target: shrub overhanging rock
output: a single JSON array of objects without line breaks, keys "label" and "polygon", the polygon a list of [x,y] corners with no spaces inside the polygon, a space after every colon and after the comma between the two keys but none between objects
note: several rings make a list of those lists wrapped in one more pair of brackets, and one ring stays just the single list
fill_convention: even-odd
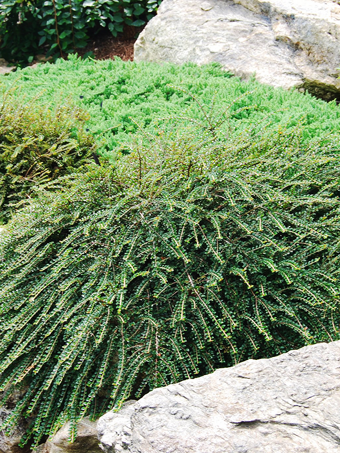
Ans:
[{"label": "shrub overhanging rock", "polygon": [[146,391],[250,358],[268,357],[309,343],[339,339],[339,285],[337,281],[339,253],[339,183],[336,176],[339,160],[337,145],[328,140],[305,144],[300,127],[293,132],[250,129],[237,137],[219,132],[219,121],[206,114],[206,122],[200,126],[184,120],[183,127],[173,126],[173,132],[137,136],[130,155],[120,158],[113,167],[95,168],[88,173],[60,179],[38,193],[11,223],[1,236],[0,253],[0,390],[7,388],[7,395],[25,380],[30,387],[4,426],[12,427],[20,415],[37,414],[28,434],[38,443],[43,435],[54,433],[69,419],[71,440],[76,437],[76,422],[86,415],[97,416],[114,406],[118,406],[132,394],[140,395]]},{"label": "shrub overhanging rock", "polygon": [[249,452],[253,453],[272,452],[294,453],[305,450],[315,453],[339,453],[340,387],[339,363],[340,355],[340,341],[329,344],[317,344],[273,358],[259,361],[248,361],[231,368],[218,370],[213,374],[155,390],[137,402],[128,404],[117,413],[109,412],[98,421],[98,433],[102,448],[106,453],[123,452],[157,453],[161,451],[173,451],[183,453]]}]

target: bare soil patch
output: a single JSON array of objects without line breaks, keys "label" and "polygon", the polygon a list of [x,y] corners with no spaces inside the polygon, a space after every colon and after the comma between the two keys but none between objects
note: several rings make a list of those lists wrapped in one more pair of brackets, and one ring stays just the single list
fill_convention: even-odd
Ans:
[{"label": "bare soil patch", "polygon": [[77,49],[78,54],[82,56],[89,52],[93,52],[95,58],[99,60],[112,59],[118,57],[125,61],[133,61],[134,55],[134,44],[143,28],[139,28],[126,26],[123,33],[117,37],[113,37],[111,33],[106,29],[104,29],[92,36],[85,48],[81,49]]}]

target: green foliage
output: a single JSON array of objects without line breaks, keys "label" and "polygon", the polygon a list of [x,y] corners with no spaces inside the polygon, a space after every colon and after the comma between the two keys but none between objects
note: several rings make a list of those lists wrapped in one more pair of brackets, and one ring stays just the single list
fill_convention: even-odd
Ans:
[{"label": "green foliage", "polygon": [[28,434],[38,443],[43,434],[52,434],[67,420],[71,420],[70,438],[74,440],[77,420],[87,414],[96,417],[113,406],[118,407],[129,395],[208,372],[222,365],[230,365],[251,357],[266,357],[313,342],[339,339],[339,213],[338,144],[330,140],[305,142],[301,124],[290,132],[279,127],[275,132],[260,126],[246,129],[236,137],[223,132],[222,122],[225,116],[232,117],[242,113],[231,108],[215,116],[209,115],[199,103],[205,121],[184,120],[181,128],[172,121],[154,134],[142,133],[136,136],[129,155],[123,156],[110,168],[96,167],[88,173],[65,177],[38,191],[38,197],[30,201],[0,237],[0,391],[7,389],[8,396],[14,387],[26,382],[29,389],[2,428],[14,426],[20,414],[36,416]]},{"label": "green foliage", "polygon": [[[8,85],[17,84],[29,99],[44,90],[44,97],[40,98],[40,102],[51,103],[66,96],[72,95],[75,103],[84,108],[90,113],[89,129],[98,136],[98,152],[114,161],[116,154],[115,150],[123,144],[130,142],[138,127],[136,123],[153,133],[157,130],[154,123],[157,118],[182,115],[200,119],[200,109],[189,95],[170,86],[174,85],[189,91],[200,98],[203,103],[208,104],[214,97],[216,110],[220,110],[235,99],[249,92],[233,105],[234,110],[244,107],[252,107],[242,111],[223,126],[224,131],[236,135],[243,129],[268,117],[274,126],[279,124],[285,127],[294,127],[304,118],[303,140],[317,139],[340,130],[340,108],[334,103],[328,103],[316,99],[308,94],[304,95],[298,92],[272,88],[253,81],[243,82],[225,72],[216,64],[200,67],[193,64],[178,65],[141,63],[114,61],[82,61],[74,56],[70,56],[70,61],[59,60],[55,65],[48,64],[40,65],[35,69],[27,68],[2,78],[2,83]],[[162,127],[167,128],[169,123],[162,121]]]},{"label": "green foliage", "polygon": [[35,17],[35,10],[34,5],[30,2],[24,1],[20,3],[15,0],[0,1],[0,56],[10,61],[16,60],[23,61],[32,61],[34,56],[38,51],[37,38],[39,29],[37,21]]},{"label": "green foliage", "polygon": [[37,185],[76,171],[85,165],[91,149],[94,150],[94,143],[93,138],[85,129],[85,124],[89,117],[84,110],[65,102],[61,105],[54,107],[45,107],[36,103],[36,98],[28,101],[17,93],[17,90],[11,90],[4,93],[0,99],[0,224],[5,222],[10,218],[13,209],[12,205],[23,199],[32,196],[32,189]]},{"label": "green foliage", "polygon": [[0,3],[0,48],[1,56],[11,61],[27,62],[32,60],[34,55],[41,52],[42,45],[50,55],[63,56],[68,53],[73,52],[75,48],[81,48],[86,46],[90,31],[100,27],[107,27],[114,36],[123,31],[124,24],[139,27],[145,24],[154,14],[161,0],[48,0],[35,0],[29,1],[5,0]]}]

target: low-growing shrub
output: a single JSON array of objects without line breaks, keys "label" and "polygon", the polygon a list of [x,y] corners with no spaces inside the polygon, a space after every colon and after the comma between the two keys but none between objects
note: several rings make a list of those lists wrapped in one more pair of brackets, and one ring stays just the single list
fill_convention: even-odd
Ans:
[{"label": "low-growing shrub", "polygon": [[92,150],[94,151],[94,140],[91,134],[84,129],[89,116],[86,111],[68,103],[54,107],[45,107],[35,103],[36,99],[29,101],[17,94],[15,90],[10,90],[3,94],[0,103],[0,224],[6,222],[10,217],[16,203],[32,195],[32,189],[39,184],[44,183],[63,175],[75,172],[85,165]]},{"label": "low-growing shrub", "polygon": [[48,51],[47,55],[63,56],[75,50],[86,46],[91,31],[101,27],[108,28],[115,37],[118,33],[124,31],[124,24],[137,27],[142,26],[153,17],[161,0],[39,0],[31,1],[3,0],[0,4],[0,56],[8,59],[6,60],[26,63],[32,61],[36,54]]},{"label": "low-growing shrub", "polygon": [[191,128],[188,120],[182,128],[170,126],[156,134],[136,136],[130,155],[122,156],[113,167],[96,167],[86,174],[78,174],[60,179],[38,193],[9,225],[8,231],[0,236],[0,389],[10,395],[13,389],[24,382],[28,390],[2,428],[13,426],[21,414],[36,416],[28,433],[37,444],[44,434],[51,435],[67,420],[71,420],[70,438],[74,440],[77,420],[87,414],[95,417],[112,407],[117,407],[128,397],[156,387],[213,371],[216,367],[228,365],[250,358],[268,357],[309,343],[339,339],[339,190],[337,145],[329,141],[307,143],[301,139],[302,127],[298,126],[294,131],[249,129],[236,137],[218,132],[219,119],[213,120],[208,114],[206,127]]},{"label": "low-growing shrub", "polygon": [[[18,85],[27,98],[34,97],[44,89],[45,93],[40,102],[51,103],[66,96],[73,96],[73,102],[90,112],[89,128],[98,138],[98,152],[114,161],[117,147],[131,139],[138,128],[136,123],[153,133],[156,131],[154,120],[165,117],[182,115],[200,119],[200,110],[198,106],[188,94],[175,88],[179,87],[199,97],[202,103],[209,105],[211,100],[215,98],[215,110],[221,110],[236,99],[241,98],[231,107],[234,111],[247,106],[252,108],[240,112],[223,125],[225,132],[238,134],[244,128],[269,116],[274,126],[279,124],[294,127],[304,117],[303,140],[321,138],[332,132],[338,133],[340,126],[340,108],[334,103],[328,103],[298,92],[272,88],[253,81],[243,82],[222,70],[218,63],[200,67],[190,63],[184,65],[140,63],[118,61],[82,61],[74,56],[70,56],[70,61],[58,60],[57,64],[41,64],[35,69],[27,68],[16,72],[0,79],[7,87]],[[163,121],[163,128],[169,127],[167,123]]]}]

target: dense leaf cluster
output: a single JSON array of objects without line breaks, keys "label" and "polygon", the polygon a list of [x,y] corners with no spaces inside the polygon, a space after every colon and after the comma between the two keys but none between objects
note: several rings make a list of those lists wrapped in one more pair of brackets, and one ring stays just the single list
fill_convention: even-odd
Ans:
[{"label": "dense leaf cluster", "polygon": [[33,60],[34,56],[47,50],[49,55],[63,56],[79,48],[85,47],[89,38],[89,32],[99,27],[107,27],[114,36],[123,31],[125,25],[137,27],[143,26],[154,14],[161,0],[34,0],[19,1],[15,0],[5,0],[0,2],[0,55],[10,61],[29,62]]},{"label": "dense leaf cluster", "polygon": [[21,414],[36,416],[29,432],[38,444],[43,434],[52,434],[67,420],[71,420],[71,440],[75,436],[77,420],[87,414],[96,416],[114,406],[118,407],[131,393],[140,394],[155,387],[209,372],[222,365],[230,365],[251,357],[266,357],[313,342],[339,339],[339,181],[337,173],[339,166],[338,144],[328,140],[305,143],[300,125],[290,132],[281,128],[267,132],[259,127],[246,129],[236,137],[218,131],[223,119],[204,113],[205,122],[185,120],[181,128],[169,122],[166,133],[138,134],[128,156],[122,156],[113,167],[96,167],[88,173],[63,178],[45,189],[10,223],[8,232],[1,237],[0,261],[0,390],[10,395],[14,387],[26,383],[27,392],[3,427],[12,427]]},{"label": "dense leaf cluster", "polygon": [[[177,90],[173,86],[180,87],[199,97],[206,105],[215,98],[215,109],[220,110],[238,98],[238,102],[232,106],[235,111],[243,107],[251,107],[240,112],[231,119],[229,124],[221,125],[225,132],[237,134],[246,127],[267,118],[275,125],[294,127],[304,118],[303,140],[323,137],[340,129],[340,110],[335,103],[327,103],[296,91],[289,91],[262,85],[254,81],[243,82],[222,70],[219,65],[213,64],[201,67],[189,63],[184,65],[139,63],[116,61],[82,61],[71,55],[69,61],[60,60],[55,64],[40,65],[34,70],[27,68],[2,78],[2,82],[8,86],[17,84],[28,99],[44,93],[36,102],[52,104],[66,96],[72,96],[75,103],[90,113],[89,128],[98,138],[99,152],[114,161],[116,155],[114,150],[122,144],[130,141],[138,128],[137,123],[151,132],[155,131],[154,120],[165,117],[186,115],[196,119],[200,119],[200,108],[187,93]],[[163,128],[170,127],[163,120]]]},{"label": "dense leaf cluster", "polygon": [[32,195],[32,189],[38,185],[54,179],[63,175],[73,173],[85,165],[91,151],[95,146],[93,138],[86,130],[85,124],[89,117],[86,111],[65,101],[57,107],[45,107],[36,102],[36,98],[29,101],[17,92],[18,90],[13,89],[1,94],[0,100],[0,224],[6,222],[11,216],[14,204]]}]

